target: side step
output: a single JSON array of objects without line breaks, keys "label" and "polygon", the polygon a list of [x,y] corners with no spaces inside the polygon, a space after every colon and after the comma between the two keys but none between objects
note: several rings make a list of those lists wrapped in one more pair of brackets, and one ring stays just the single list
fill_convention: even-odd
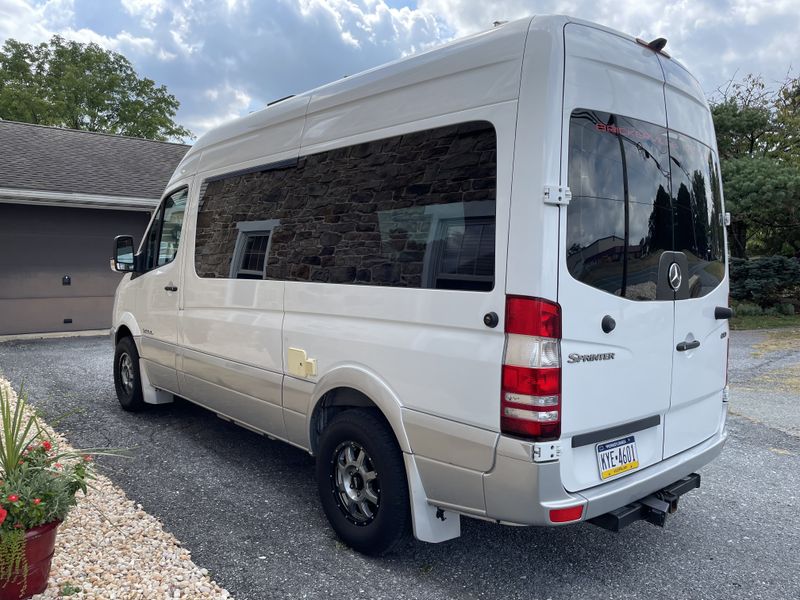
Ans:
[{"label": "side step", "polygon": [[605,514],[589,519],[588,522],[608,530],[616,532],[639,520],[645,520],[657,526],[664,527],[667,515],[677,512],[679,496],[700,487],[701,476],[695,472],[688,476],[642,499]]}]

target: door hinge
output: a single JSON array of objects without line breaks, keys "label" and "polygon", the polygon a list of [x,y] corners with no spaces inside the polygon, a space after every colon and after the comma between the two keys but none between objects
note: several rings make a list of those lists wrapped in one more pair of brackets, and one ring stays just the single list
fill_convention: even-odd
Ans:
[{"label": "door hinge", "polygon": [[559,460],[561,453],[561,446],[560,442],[539,442],[533,444],[532,451],[532,461],[538,463]]},{"label": "door hinge", "polygon": [[546,204],[559,205],[568,205],[572,197],[571,190],[566,186],[556,186],[546,185],[544,188],[544,201]]}]

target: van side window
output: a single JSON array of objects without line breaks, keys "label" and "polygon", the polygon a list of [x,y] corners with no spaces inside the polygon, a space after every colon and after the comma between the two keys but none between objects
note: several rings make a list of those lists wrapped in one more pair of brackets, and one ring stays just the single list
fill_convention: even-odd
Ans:
[{"label": "van side window", "polygon": [[[209,180],[200,195],[194,267],[201,278],[262,278],[279,280],[479,291],[488,291],[494,287],[495,251],[496,135],[491,123],[480,121],[431,129],[301,157],[297,163]],[[269,227],[254,226],[249,232],[242,230],[242,223],[270,223]]]},{"label": "van side window", "polygon": [[152,221],[146,238],[146,242],[144,248],[144,270],[149,271],[156,267],[156,259],[158,255],[159,239],[162,227],[163,219],[163,203],[158,207],[156,215]]},{"label": "van side window", "polygon": [[165,265],[173,261],[177,252],[183,221],[188,190],[184,188],[167,197],[161,204],[148,232],[145,247],[145,254],[144,263],[146,271]]}]

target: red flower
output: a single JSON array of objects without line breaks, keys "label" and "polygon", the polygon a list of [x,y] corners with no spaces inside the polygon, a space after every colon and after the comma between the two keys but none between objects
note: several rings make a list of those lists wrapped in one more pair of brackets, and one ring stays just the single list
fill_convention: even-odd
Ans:
[{"label": "red flower", "polygon": [[17,502],[19,499],[18,495],[12,494],[8,496],[8,501],[14,503],[12,502]]},{"label": "red flower", "polygon": [[46,441],[43,441],[41,445],[44,450],[46,451],[50,451],[52,447],[51,443],[49,441],[45,440]]},{"label": "red flower", "polygon": [[92,456],[91,456],[87,454],[83,456],[83,460],[86,462],[90,462],[93,460]]},{"label": "red flower", "polygon": [[34,498],[32,502],[33,502],[34,505],[39,505],[41,503],[41,499],[37,498]]},{"label": "red flower", "polygon": [[3,523],[7,515],[7,510],[3,509],[5,508],[0,507],[0,526]]},{"label": "red flower", "polygon": [[54,466],[57,469],[61,469],[63,465],[60,463],[54,463],[53,467]]}]

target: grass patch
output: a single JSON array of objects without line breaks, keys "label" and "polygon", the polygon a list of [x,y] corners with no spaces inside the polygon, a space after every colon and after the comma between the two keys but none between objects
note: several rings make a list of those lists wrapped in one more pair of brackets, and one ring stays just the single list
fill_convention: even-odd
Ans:
[{"label": "grass patch", "polygon": [[792,327],[800,327],[800,315],[738,315],[730,320],[731,329],[739,330]]},{"label": "grass patch", "polygon": [[82,588],[76,586],[69,583],[65,583],[61,588],[59,594],[62,597],[66,597],[70,596],[75,595],[83,591]]}]

